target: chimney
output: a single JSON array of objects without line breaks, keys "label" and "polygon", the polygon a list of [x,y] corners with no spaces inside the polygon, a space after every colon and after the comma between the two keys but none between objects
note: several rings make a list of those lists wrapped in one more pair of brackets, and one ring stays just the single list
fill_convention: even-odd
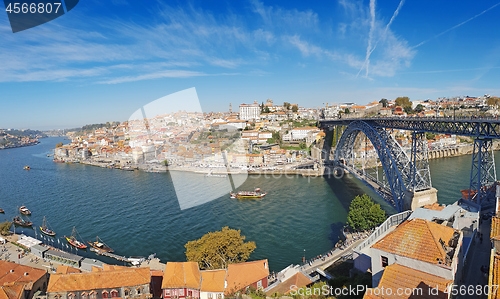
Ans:
[{"label": "chimney", "polygon": [[10,273],[13,273],[15,271],[12,269],[11,268]]},{"label": "chimney", "polygon": [[28,276],[28,274],[30,273],[26,272],[25,271],[24,276]]}]

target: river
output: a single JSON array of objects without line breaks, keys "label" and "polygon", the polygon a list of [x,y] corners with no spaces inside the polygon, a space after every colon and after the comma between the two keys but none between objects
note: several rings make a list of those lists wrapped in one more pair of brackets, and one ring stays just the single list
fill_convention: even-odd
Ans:
[{"label": "river", "polygon": [[[252,260],[269,258],[270,269],[278,271],[292,263],[300,263],[304,255],[308,259],[325,252],[338,240],[341,229],[346,221],[349,203],[356,195],[368,193],[390,213],[396,212],[356,179],[345,177],[341,179],[317,177],[309,178],[298,176],[265,178],[261,176],[249,176],[237,190],[252,190],[256,186],[269,193],[260,201],[240,201],[224,195],[206,203],[181,210],[170,173],[147,173],[136,171],[124,171],[77,164],[54,163],[48,156],[57,143],[66,140],[57,137],[42,139],[39,145],[14,149],[0,150],[0,208],[5,209],[5,214],[0,214],[0,221],[9,220],[18,213],[18,207],[25,204],[32,212],[31,220],[37,228],[45,217],[58,237],[71,235],[73,225],[84,240],[93,240],[97,235],[121,256],[147,256],[155,252],[162,262],[185,260],[185,242],[199,238],[207,232],[219,230],[225,226],[240,230],[247,240],[256,242],[257,248],[251,256]],[[439,203],[451,204],[460,197],[460,189],[468,188],[471,163],[471,156],[430,160],[430,164],[433,186],[438,189]],[[180,177],[195,194],[203,194],[203,180],[217,180],[193,173],[176,173],[176,185]],[[34,230],[17,228],[16,231],[35,237]],[[95,257],[93,252],[80,252],[82,256]],[[27,164],[32,168],[28,171],[23,169]],[[109,263],[114,260],[99,258]],[[55,238],[54,246],[59,246]]]}]

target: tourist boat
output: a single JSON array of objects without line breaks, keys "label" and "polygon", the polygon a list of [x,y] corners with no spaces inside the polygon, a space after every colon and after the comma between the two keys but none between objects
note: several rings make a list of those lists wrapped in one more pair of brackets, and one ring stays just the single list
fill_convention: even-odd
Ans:
[{"label": "tourist boat", "polygon": [[80,249],[86,249],[87,247],[86,245],[76,239],[76,233],[77,235],[76,229],[74,226],[73,229],[72,236],[70,237],[65,237],[68,243],[73,246]]},{"label": "tourist boat", "polygon": [[54,163],[65,163],[65,161],[63,160],[53,160]]},{"label": "tourist boat", "polygon": [[19,209],[21,213],[22,214],[27,215],[31,215],[31,211],[24,206],[21,206]]},{"label": "tourist boat", "polygon": [[25,165],[24,170],[30,170],[30,166],[26,166]]},{"label": "tourist boat", "polygon": [[42,226],[39,227],[42,234],[49,236],[54,236],[57,234],[54,231],[48,228],[46,220],[44,215],[43,222]]},{"label": "tourist boat", "polygon": [[18,216],[15,216],[13,219],[13,223],[16,225],[26,227],[32,227],[33,223],[29,221],[25,220]]},{"label": "tourist boat", "polygon": [[95,249],[99,250],[99,251],[111,253],[115,251],[108,246],[98,237],[97,237],[95,242],[91,242],[87,241],[87,243]]},{"label": "tourist boat", "polygon": [[264,197],[267,193],[261,191],[260,188],[257,188],[253,191],[240,191],[236,193],[230,193],[232,199],[233,198],[260,198]]}]

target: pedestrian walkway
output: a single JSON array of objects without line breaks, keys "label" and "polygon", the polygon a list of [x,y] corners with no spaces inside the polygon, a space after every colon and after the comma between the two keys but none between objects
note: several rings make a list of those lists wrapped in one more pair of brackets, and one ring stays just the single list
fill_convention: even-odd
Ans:
[{"label": "pedestrian walkway", "polygon": [[304,272],[308,274],[313,273],[316,269],[321,268],[323,271],[343,256],[350,254],[354,248],[364,241],[364,237],[352,243],[348,246],[343,249],[338,248],[333,251],[329,255],[325,255],[310,262],[300,267],[300,271]]},{"label": "pedestrian walkway", "polygon": [[[456,288],[459,289],[463,284],[466,289],[470,286],[474,286],[474,290],[477,290],[478,286],[483,290],[487,288],[488,282],[488,272],[482,271],[482,267],[489,268],[491,251],[490,235],[491,225],[491,218],[488,220],[482,220],[478,232],[477,237],[473,237],[472,243],[464,269],[462,282],[458,282]],[[476,294],[460,296],[457,298],[487,298],[487,295],[474,293]],[[482,233],[482,242],[480,237]]]}]

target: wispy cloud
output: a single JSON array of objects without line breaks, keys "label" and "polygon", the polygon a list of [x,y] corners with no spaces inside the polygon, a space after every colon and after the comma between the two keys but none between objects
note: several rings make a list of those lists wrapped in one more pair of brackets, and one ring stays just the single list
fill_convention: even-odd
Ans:
[{"label": "wispy cloud", "polygon": [[499,2],[485,10],[466,20],[442,32],[436,35],[431,38],[424,41],[411,48],[417,48],[427,43],[432,40],[437,38],[453,30],[458,28],[471,21],[486,13],[487,12],[500,5],[500,2]]},{"label": "wispy cloud", "polygon": [[135,76],[125,76],[99,82],[99,83],[104,84],[114,84],[130,82],[146,80],[164,78],[183,78],[201,76],[206,76],[206,74],[199,72],[190,71],[182,70],[166,70],[162,71],[146,74]]}]

